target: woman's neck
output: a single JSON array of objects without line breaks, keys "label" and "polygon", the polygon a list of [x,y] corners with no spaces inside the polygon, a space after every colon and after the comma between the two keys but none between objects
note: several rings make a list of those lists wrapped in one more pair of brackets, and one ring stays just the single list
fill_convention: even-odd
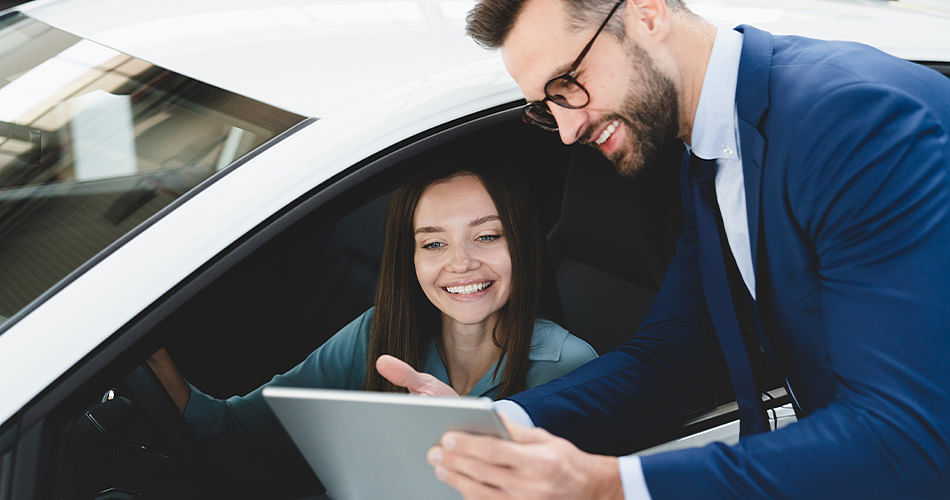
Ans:
[{"label": "woman's neck", "polygon": [[445,363],[451,386],[460,395],[468,395],[478,382],[497,362],[502,353],[502,349],[495,345],[492,334],[498,317],[493,316],[478,324],[463,324],[443,315],[442,324],[442,355]]}]

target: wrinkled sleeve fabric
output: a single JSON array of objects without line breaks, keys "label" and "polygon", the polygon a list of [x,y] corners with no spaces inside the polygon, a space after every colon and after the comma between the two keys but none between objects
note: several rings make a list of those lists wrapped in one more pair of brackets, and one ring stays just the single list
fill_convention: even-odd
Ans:
[{"label": "wrinkled sleeve fabric", "polygon": [[897,90],[866,84],[851,84],[831,93],[804,112],[803,126],[795,137],[804,145],[790,155],[787,184],[796,219],[813,244],[818,263],[821,318],[817,319],[827,343],[828,363],[833,371],[834,401],[792,425],[772,433],[751,436],[730,447],[718,445],[642,457],[643,470],[653,498],[715,497],[802,498],[945,498],[950,488],[950,431],[948,385],[950,378],[950,245],[950,139],[947,128],[926,104]]},{"label": "wrinkled sleeve fabric", "polygon": [[252,466],[259,455],[269,456],[273,454],[292,452],[296,449],[261,394],[263,388],[269,386],[307,387],[342,389],[361,389],[365,380],[366,354],[373,313],[371,308],[345,326],[299,364],[283,374],[276,375],[273,379],[244,396],[234,396],[224,400],[214,398],[193,387],[184,415],[199,444],[209,457],[232,469]]}]

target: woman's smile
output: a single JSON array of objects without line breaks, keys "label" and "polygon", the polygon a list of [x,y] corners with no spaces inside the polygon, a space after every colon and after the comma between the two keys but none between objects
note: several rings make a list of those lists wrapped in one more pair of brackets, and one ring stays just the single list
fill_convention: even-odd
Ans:
[{"label": "woman's smile", "polygon": [[489,194],[479,179],[471,175],[462,175],[429,185],[421,196],[414,215],[414,228],[416,243],[414,262],[419,283],[426,296],[442,313],[445,318],[466,325],[481,324],[494,319],[495,315],[508,301],[511,283],[511,260],[507,242],[497,210]]},{"label": "woman's smile", "polygon": [[448,293],[455,295],[471,295],[485,290],[493,285],[493,281],[481,281],[476,283],[459,285],[451,285],[443,287]]}]

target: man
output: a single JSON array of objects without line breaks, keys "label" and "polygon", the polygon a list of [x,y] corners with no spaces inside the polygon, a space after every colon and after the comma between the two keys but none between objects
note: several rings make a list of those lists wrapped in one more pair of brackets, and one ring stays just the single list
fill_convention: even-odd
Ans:
[{"label": "man", "polygon": [[[469,15],[469,31],[483,46],[500,47],[506,67],[527,97],[526,120],[559,133],[564,143],[581,142],[600,149],[626,175],[648,167],[671,142],[681,139],[690,149],[681,177],[686,224],[662,288],[640,332],[623,346],[564,377],[499,403],[502,410],[573,442],[509,422],[513,442],[450,432],[428,454],[438,476],[470,498],[858,497],[895,498],[945,497],[950,488],[950,317],[950,103],[950,81],[936,73],[857,44],[774,36],[747,26],[720,31],[675,0],[481,0]],[[643,457],[611,457],[588,454],[678,413],[680,401],[701,383],[711,335],[705,325],[711,324],[724,354],[740,408],[742,438],[736,446],[715,445]],[[758,402],[762,383],[752,373],[758,357],[785,377],[802,413],[798,423],[770,433]],[[379,360],[379,370],[413,392],[438,393],[442,389],[390,358]]]}]

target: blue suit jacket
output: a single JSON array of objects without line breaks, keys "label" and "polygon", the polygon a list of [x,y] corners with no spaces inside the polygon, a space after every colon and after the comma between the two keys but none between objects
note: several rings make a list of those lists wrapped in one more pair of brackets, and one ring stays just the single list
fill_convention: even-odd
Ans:
[{"label": "blue suit jacket", "polygon": [[[950,489],[950,105],[950,78],[859,44],[772,35],[743,25],[744,39],[736,94],[750,234],[757,284],[757,304],[769,339],[778,352],[806,415],[797,423],[775,432],[749,436],[735,446],[716,445],[644,457],[641,464],[653,498],[680,497],[944,497]],[[676,414],[708,377],[709,349],[714,349],[698,266],[693,201],[684,176],[685,229],[661,290],[639,333],[628,343],[563,378],[513,397],[539,425],[570,439],[586,450],[609,449],[612,443]]]}]

